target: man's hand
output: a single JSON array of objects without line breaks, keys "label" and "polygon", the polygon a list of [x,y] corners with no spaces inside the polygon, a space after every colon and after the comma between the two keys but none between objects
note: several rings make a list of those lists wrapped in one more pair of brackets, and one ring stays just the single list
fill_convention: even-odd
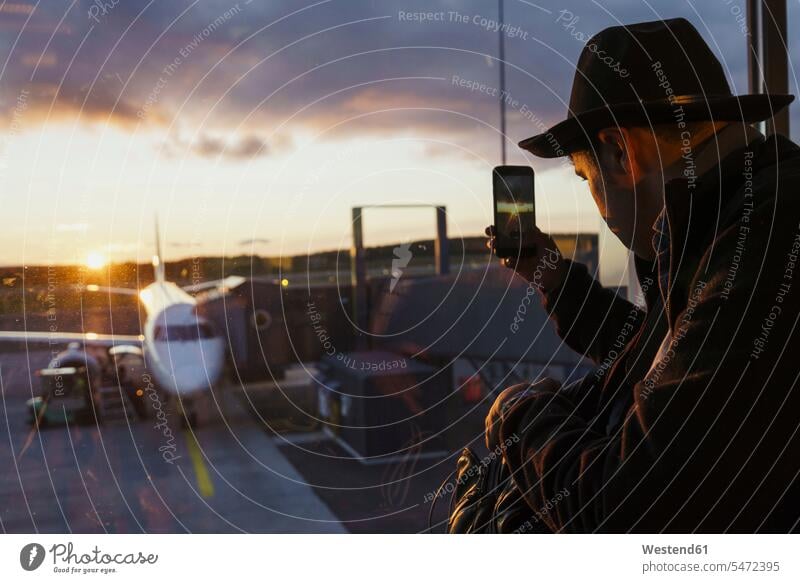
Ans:
[{"label": "man's hand", "polygon": [[510,387],[501,392],[495,401],[485,419],[485,441],[488,449],[492,450],[499,445],[499,433],[504,413],[522,396],[523,392],[556,391],[560,388],[560,382],[550,378],[544,378],[534,383],[521,383]]},{"label": "man's hand", "polygon": [[[529,256],[523,257],[503,258],[502,263],[507,267],[513,269],[521,276],[544,292],[552,291],[558,288],[564,280],[567,270],[566,263],[552,238],[534,226],[533,232],[522,241],[521,248],[533,251]],[[488,226],[485,231],[488,238],[486,246],[494,252],[495,234],[495,226]]]}]

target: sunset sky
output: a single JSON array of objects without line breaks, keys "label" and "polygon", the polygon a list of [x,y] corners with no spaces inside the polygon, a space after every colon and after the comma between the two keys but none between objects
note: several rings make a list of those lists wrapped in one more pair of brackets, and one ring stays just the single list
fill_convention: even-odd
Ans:
[{"label": "sunset sky", "polygon": [[[144,1],[74,2],[5,2],[0,7],[2,133],[0,137],[0,180],[6,221],[0,236],[0,264],[84,262],[88,253],[102,254],[112,260],[147,260],[153,251],[153,216],[158,212],[167,260],[195,255],[294,254],[349,246],[351,206],[382,203],[434,203],[447,205],[451,237],[478,235],[491,220],[491,167],[501,162],[497,98],[491,94],[498,84],[496,1],[411,2],[332,0],[318,2]],[[598,231],[599,221],[588,191],[563,163],[526,158],[515,143],[562,119],[582,38],[617,23],[683,16],[695,24],[724,63],[734,92],[747,92],[743,0],[684,1],[680,0],[553,1],[506,0],[506,22],[519,28],[507,40],[507,89],[515,103],[508,110],[509,163],[531,164],[537,172],[537,216],[544,231]],[[366,242],[370,245],[434,236],[433,212],[372,210],[366,216]],[[800,5],[789,1],[789,38],[797,39]],[[442,18],[421,22],[407,16],[418,11],[442,13]],[[796,134],[800,121],[794,104],[791,121]],[[792,63],[799,55],[797,42],[789,47]],[[790,78],[791,91],[797,93],[797,79]]]}]

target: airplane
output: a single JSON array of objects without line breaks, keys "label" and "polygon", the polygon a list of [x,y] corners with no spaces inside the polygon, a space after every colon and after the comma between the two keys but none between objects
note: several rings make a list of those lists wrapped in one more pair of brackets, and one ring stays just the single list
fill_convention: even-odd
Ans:
[{"label": "airplane", "polygon": [[[57,369],[86,363],[88,350],[98,347],[107,348],[114,357],[139,351],[148,371],[152,372],[156,387],[167,400],[176,397],[183,425],[193,426],[197,424],[196,400],[211,389],[221,378],[225,361],[225,341],[215,330],[209,321],[198,314],[196,300],[190,293],[216,288],[223,293],[245,281],[239,276],[230,276],[222,280],[181,287],[166,280],[162,258],[158,225],[156,220],[155,233],[156,253],[153,257],[154,282],[141,290],[90,284],[84,287],[86,291],[137,296],[144,308],[146,317],[143,334],[138,336],[110,334],[27,332],[0,332],[0,341],[45,341],[51,344],[70,343],[68,349],[54,358],[47,368]],[[118,370],[117,380],[123,381],[124,371]]]}]

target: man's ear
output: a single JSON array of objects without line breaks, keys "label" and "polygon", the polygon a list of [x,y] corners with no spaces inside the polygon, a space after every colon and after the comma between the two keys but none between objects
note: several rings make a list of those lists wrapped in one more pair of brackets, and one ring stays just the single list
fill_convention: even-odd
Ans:
[{"label": "man's ear", "polygon": [[604,145],[604,163],[613,165],[614,171],[622,173],[632,175],[633,171],[628,145],[628,132],[623,128],[604,128],[598,132],[597,137],[600,142]]}]

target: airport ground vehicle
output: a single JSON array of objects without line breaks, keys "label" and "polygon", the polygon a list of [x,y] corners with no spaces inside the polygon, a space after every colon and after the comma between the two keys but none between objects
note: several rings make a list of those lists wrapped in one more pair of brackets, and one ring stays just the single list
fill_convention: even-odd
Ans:
[{"label": "airport ground vehicle", "polygon": [[81,424],[112,421],[135,417],[144,418],[148,416],[141,379],[145,370],[142,351],[137,346],[116,345],[107,350],[101,348],[90,353],[77,342],[71,342],[66,350],[56,355],[46,367],[37,371],[36,375],[39,379],[40,394],[27,401],[30,423],[40,426],[55,424]]},{"label": "airport ground vehicle", "polygon": [[96,408],[94,401],[95,396],[92,390],[92,383],[100,383],[101,373],[100,365],[95,358],[82,352],[78,343],[71,343],[68,348],[53,359],[47,367],[35,372],[40,381],[40,394],[27,401],[31,424],[42,426],[50,424],[77,423],[87,423],[94,421]]}]

